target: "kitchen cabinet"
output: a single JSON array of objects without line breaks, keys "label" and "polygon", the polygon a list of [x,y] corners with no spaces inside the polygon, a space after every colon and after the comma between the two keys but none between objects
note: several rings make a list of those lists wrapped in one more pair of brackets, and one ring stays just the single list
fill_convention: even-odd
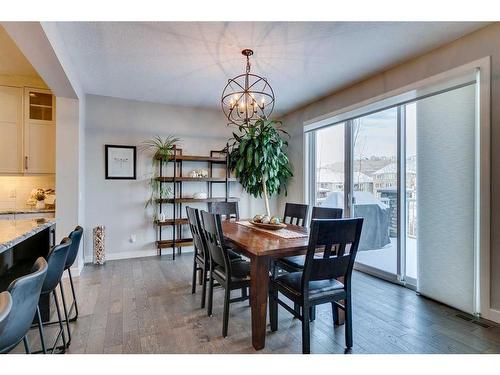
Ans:
[{"label": "kitchen cabinet", "polygon": [[24,87],[0,86],[0,174],[55,174],[55,142],[56,138],[55,127],[55,98],[49,90]]},{"label": "kitchen cabinet", "polygon": [[23,173],[23,166],[22,162],[23,156],[23,89],[19,87],[0,86],[0,173],[11,174]]},{"label": "kitchen cabinet", "polygon": [[56,146],[55,141],[56,137],[55,130],[55,102],[54,97],[49,90],[29,88],[25,88],[24,103],[25,101],[24,120],[24,155],[23,166],[25,174],[38,174],[55,173],[55,150]]}]

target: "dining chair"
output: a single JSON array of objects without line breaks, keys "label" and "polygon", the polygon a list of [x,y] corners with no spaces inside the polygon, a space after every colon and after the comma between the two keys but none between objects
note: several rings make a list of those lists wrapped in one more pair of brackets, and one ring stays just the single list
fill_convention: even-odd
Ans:
[{"label": "dining chair", "polygon": [[286,203],[284,215],[283,220],[286,223],[301,226],[305,226],[307,222],[307,218],[309,209],[309,205],[302,204]]},{"label": "dining chair", "polygon": [[[205,238],[203,233],[199,214],[199,210],[191,207],[186,207],[188,223],[192,235],[194,248],[192,283],[192,294],[196,294],[196,276],[198,272],[199,283],[202,287],[202,291],[201,308],[205,308],[206,294],[207,276],[210,269],[210,255],[207,248]],[[228,249],[228,254],[231,261],[241,259],[240,255]]]},{"label": "dining chair", "polygon": [[[358,248],[363,222],[363,218],[353,219],[316,219],[312,220],[308,247],[303,271],[286,273],[271,280],[269,292],[270,320],[272,332],[278,330],[278,304],[302,321],[302,349],[304,354],[310,353],[310,307],[331,302],[334,326],[337,319],[337,308],[344,310],[346,318],[345,325],[345,337],[347,350],[353,346],[352,326],[352,300],[351,296],[352,272]],[[298,312],[279,299],[280,293],[301,307]],[[323,246],[323,257],[315,257],[316,250]],[[337,279],[342,278],[342,282]],[[344,304],[339,303],[344,300]]]},{"label": "dining chair", "polygon": [[40,322],[40,312],[38,305],[41,291],[47,272],[47,263],[43,257],[39,257],[35,262],[29,274],[20,277],[14,280],[9,286],[7,290],[10,294],[12,299],[12,303],[11,312],[3,328],[0,332],[0,353],[7,353],[14,349],[23,340],[26,354],[31,353],[27,335],[36,314]]},{"label": "dining chair", "polygon": [[[219,214],[212,214],[202,210],[202,227],[210,257],[209,287],[207,312],[208,316],[212,316],[214,279],[225,289],[223,316],[223,321],[222,336],[227,337],[228,330],[229,310],[230,303],[238,302],[250,299],[247,291],[250,287],[250,262],[241,259],[231,261],[228,249],[225,245],[221,227],[221,218]],[[231,299],[231,290],[240,289],[242,293],[241,297]]]},{"label": "dining chair", "polygon": [[220,214],[225,220],[229,220],[234,219],[239,222],[239,211],[238,202],[214,202],[209,204],[209,212],[216,214]]}]

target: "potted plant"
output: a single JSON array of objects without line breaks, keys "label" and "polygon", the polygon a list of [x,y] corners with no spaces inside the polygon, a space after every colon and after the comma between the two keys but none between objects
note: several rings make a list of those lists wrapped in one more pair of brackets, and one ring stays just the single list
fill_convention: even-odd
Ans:
[{"label": "potted plant", "polygon": [[278,121],[260,119],[251,127],[240,127],[241,134],[233,133],[233,138],[228,142],[229,166],[245,190],[255,197],[264,197],[267,216],[271,217],[269,205],[269,196],[280,193],[284,189],[286,195],[286,184],[293,175],[288,157],[283,150],[289,143],[281,137],[280,133],[289,136],[287,132],[281,129],[282,123]]},{"label": "potted plant", "polygon": [[146,208],[150,205],[154,206],[155,219],[158,220],[158,212],[156,202],[160,197],[165,197],[173,192],[169,186],[158,181],[159,173],[159,167],[161,160],[168,160],[173,154],[175,144],[180,141],[180,139],[171,135],[164,138],[158,135],[157,134],[154,138],[143,141],[140,148],[142,152],[151,152],[153,172],[149,181],[149,185],[151,189],[151,194],[145,206]]}]

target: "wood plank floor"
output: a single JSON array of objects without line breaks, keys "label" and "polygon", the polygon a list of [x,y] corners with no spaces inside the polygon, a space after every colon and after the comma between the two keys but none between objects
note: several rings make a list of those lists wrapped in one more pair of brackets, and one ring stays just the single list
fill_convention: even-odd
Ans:
[{"label": "wood plank floor", "polygon": [[[209,318],[199,307],[201,293],[191,294],[192,253],[179,256],[174,262],[169,256],[110,261],[104,266],[87,265],[76,283],[81,317],[72,325],[72,340],[69,353],[256,353],[251,345],[250,309],[247,302],[231,304],[228,338],[221,338],[223,290],[216,290],[214,300],[214,316]],[[355,271],[353,279],[353,303],[354,345],[352,353],[500,353],[500,327],[484,328],[456,316],[458,311],[416,295],[413,291],[386,282]],[[333,328],[330,306],[319,306],[316,320],[311,326],[311,349],[313,353],[344,353],[344,326]],[[279,330],[272,334],[268,328],[265,349],[257,353],[301,353],[301,323],[280,307],[279,316]],[[29,336],[34,351],[39,347],[38,332],[32,329]],[[54,335],[54,327],[46,329],[47,341]],[[22,344],[14,352],[23,352]],[[69,284],[65,290],[69,297]]]}]

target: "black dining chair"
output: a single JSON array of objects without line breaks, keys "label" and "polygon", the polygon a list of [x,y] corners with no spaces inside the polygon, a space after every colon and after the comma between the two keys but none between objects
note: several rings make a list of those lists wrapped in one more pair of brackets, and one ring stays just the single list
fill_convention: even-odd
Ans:
[{"label": "black dining chair", "polygon": [[309,208],[309,206],[304,204],[286,203],[285,208],[283,219],[285,223],[291,224],[299,226],[306,226]]},{"label": "black dining chair", "polygon": [[238,222],[240,218],[239,215],[239,211],[238,202],[214,202],[209,204],[209,212],[212,213],[221,215],[221,219],[230,220],[234,219]]},{"label": "black dining chair", "polygon": [[[249,294],[246,290],[250,288],[250,262],[241,259],[231,261],[227,247],[225,245],[221,227],[221,219],[219,214],[212,214],[202,210],[202,227],[210,257],[209,287],[208,296],[208,305],[207,309],[208,316],[212,316],[214,279],[225,289],[222,336],[227,337],[228,330],[229,310],[230,303],[242,301],[249,299]],[[241,289],[242,293],[241,297],[231,299],[231,290]]]},{"label": "black dining chair", "polygon": [[[56,291],[57,286],[61,284],[61,280],[64,270],[68,254],[68,252],[72,242],[68,237],[62,239],[60,244],[53,247],[50,251],[46,258],[48,266],[47,270],[47,274],[42,287],[41,295],[52,295],[54,299],[58,321],[59,329],[53,344],[50,350],[53,354],[57,348],[64,354],[68,345],[65,334],[64,329],[62,316]],[[40,333],[40,337],[42,348],[41,352],[45,353],[47,352],[43,330],[43,326],[48,324],[42,322],[40,318],[38,318],[38,325]],[[61,297],[63,305],[66,321],[68,321],[68,317],[64,293],[61,292]],[[58,340],[62,335],[63,346],[57,346]],[[68,328],[69,339],[71,340],[69,325]]]},{"label": "black dining chair", "polygon": [[[196,276],[198,272],[199,283],[202,287],[202,291],[201,308],[205,308],[206,294],[207,278],[210,267],[210,256],[206,245],[206,241],[203,233],[199,214],[199,210],[191,207],[186,207],[188,222],[192,234],[194,249],[193,265],[192,284],[192,294],[196,294]],[[237,260],[241,260],[241,256],[228,248],[228,254],[231,261]]]},{"label": "black dining chair", "polygon": [[[353,346],[352,327],[352,309],[351,286],[352,272],[358,248],[363,222],[363,218],[353,219],[316,219],[312,221],[308,248],[303,271],[282,274],[271,280],[269,295],[271,329],[274,333],[278,328],[278,305],[280,305],[293,315],[302,321],[302,349],[304,354],[310,353],[310,307],[330,302],[332,306],[333,325],[337,319],[337,308],[344,310],[346,318],[345,325],[345,337],[347,350]],[[278,297],[280,293],[301,307],[298,313]],[[323,257],[319,258],[314,256],[318,247],[323,247]],[[342,282],[337,279],[342,278]],[[344,304],[339,303],[344,300]]]},{"label": "black dining chair", "polygon": [[11,294],[7,291],[5,291],[0,293],[0,338],[1,336],[4,328],[7,322],[7,320],[11,311],[12,305],[12,299]]},{"label": "black dining chair", "polygon": [[44,258],[40,257],[35,262],[29,274],[15,279],[9,286],[7,290],[10,294],[12,299],[12,304],[11,311],[2,330],[0,332],[0,353],[6,353],[11,351],[23,340],[26,354],[31,353],[27,335],[31,327],[35,315],[38,316],[39,321],[41,321],[38,305],[42,287],[46,276],[48,266]]},{"label": "black dining chair", "polygon": [[[303,270],[305,260],[305,256],[300,255],[298,256],[284,257],[279,259],[275,262],[275,266],[288,272],[294,272]],[[343,212],[342,208],[335,208],[319,207],[315,206],[312,211],[311,220],[318,219],[338,219],[342,218]]]}]

